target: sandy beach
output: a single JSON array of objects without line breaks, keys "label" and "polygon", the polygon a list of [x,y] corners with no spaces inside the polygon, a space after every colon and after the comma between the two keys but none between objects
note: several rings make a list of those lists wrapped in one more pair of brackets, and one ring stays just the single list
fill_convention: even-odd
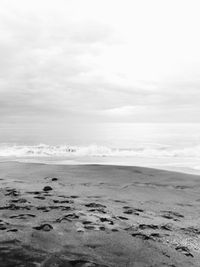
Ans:
[{"label": "sandy beach", "polygon": [[87,267],[100,266],[139,267],[162,266],[179,267],[199,266],[200,256],[200,219],[199,215],[200,209],[200,176],[191,175],[147,168],[97,165],[73,166],[38,164],[10,162],[0,163],[0,181],[1,185],[0,194],[0,267],[31,267],[35,266],[46,267],[68,267],[73,266],[78,267],[83,266]]}]

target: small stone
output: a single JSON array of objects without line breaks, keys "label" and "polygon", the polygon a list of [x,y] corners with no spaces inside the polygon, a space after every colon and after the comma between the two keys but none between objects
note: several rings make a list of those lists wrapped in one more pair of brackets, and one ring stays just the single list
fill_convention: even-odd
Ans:
[{"label": "small stone", "polygon": [[96,203],[92,202],[94,203],[85,204],[86,207],[97,208],[106,208],[106,206],[98,203]]},{"label": "small stone", "polygon": [[53,227],[49,224],[45,224],[35,227],[33,228],[37,230],[49,231],[53,229]]},{"label": "small stone", "polygon": [[114,228],[110,230],[112,230],[112,232],[118,232],[119,230],[115,228]]},{"label": "small stone", "polygon": [[77,228],[77,232],[85,232],[85,230],[84,229],[80,227],[81,228]]},{"label": "small stone", "polygon": [[49,191],[53,190],[52,187],[48,186],[46,186],[43,188],[43,191],[47,192],[45,191]]}]

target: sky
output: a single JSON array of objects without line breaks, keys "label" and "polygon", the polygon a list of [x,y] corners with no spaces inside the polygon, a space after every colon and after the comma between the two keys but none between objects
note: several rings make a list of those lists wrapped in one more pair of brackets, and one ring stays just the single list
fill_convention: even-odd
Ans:
[{"label": "sky", "polygon": [[199,30],[200,20],[199,11],[200,5],[199,1],[189,0],[122,0],[0,0],[0,127],[24,127],[28,125],[47,126],[78,123],[114,122],[152,122],[161,123],[200,122],[200,37]]}]

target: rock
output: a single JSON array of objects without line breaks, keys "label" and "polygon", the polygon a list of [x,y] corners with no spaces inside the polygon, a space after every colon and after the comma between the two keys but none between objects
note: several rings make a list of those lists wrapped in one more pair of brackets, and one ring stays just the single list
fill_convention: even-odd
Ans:
[{"label": "rock", "polygon": [[139,229],[145,230],[146,229],[154,229],[154,230],[159,228],[158,225],[150,224],[140,224],[139,227]]},{"label": "rock", "polygon": [[194,257],[193,255],[187,247],[183,246],[179,246],[175,248],[177,251],[182,252],[185,256]]},{"label": "rock", "polygon": [[122,216],[118,216],[119,219],[124,220],[130,220],[127,218]]},{"label": "rock", "polygon": [[151,232],[150,237],[155,238],[161,238],[162,236],[158,233],[152,233]]},{"label": "rock", "polygon": [[126,210],[122,213],[127,214],[133,214],[139,216],[140,215],[139,212],[144,212],[144,210],[142,209],[134,208],[130,208],[129,206],[125,206],[122,208]]},{"label": "rock", "polygon": [[14,229],[7,230],[7,232],[17,232],[19,230],[17,229],[14,228]]},{"label": "rock", "polygon": [[7,192],[9,192],[4,195],[9,196],[13,196],[14,197],[19,196],[19,192],[15,189],[7,189]]},{"label": "rock", "polygon": [[185,216],[177,212],[171,211],[163,211],[163,214],[161,215],[162,217],[167,219],[171,219],[175,221],[177,221],[181,218],[185,218],[183,217]]},{"label": "rock", "polygon": [[110,219],[101,217],[100,220],[102,222],[107,222],[112,225],[114,224],[112,220]]},{"label": "rock", "polygon": [[165,225],[161,225],[160,228],[161,230],[172,231],[172,226],[168,224],[163,224]]},{"label": "rock", "polygon": [[133,210],[130,209],[123,212],[125,214],[133,214],[134,213]]},{"label": "rock", "polygon": [[73,213],[69,214],[68,214],[60,218],[56,219],[56,222],[60,222],[59,223],[63,221],[64,220],[70,221],[74,219],[78,219],[79,217],[77,214]]},{"label": "rock", "polygon": [[81,222],[85,225],[87,224],[91,224],[93,222],[89,221],[85,221]]},{"label": "rock", "polygon": [[118,232],[119,230],[115,228],[111,229],[112,232]]},{"label": "rock", "polygon": [[146,234],[139,232],[135,232],[137,233],[132,233],[133,238],[134,237],[138,237],[144,240],[149,240],[152,238]]},{"label": "rock", "polygon": [[85,232],[84,228],[79,227],[78,229],[77,227],[77,232]]},{"label": "rock", "polygon": [[200,235],[200,229],[198,228],[196,228],[192,226],[191,227],[183,228],[179,228],[183,231],[184,231],[185,234],[194,235],[192,236]]},{"label": "rock", "polygon": [[0,226],[0,230],[6,230],[8,228],[5,226]]},{"label": "rock", "polygon": [[102,208],[93,208],[95,209],[90,209],[87,211],[92,212],[96,212],[104,214],[108,213]]},{"label": "rock", "polygon": [[20,199],[14,199],[10,201],[13,203],[24,203],[28,202],[26,199],[22,198]]},{"label": "rock", "polygon": [[34,198],[42,200],[45,200],[45,197],[43,196],[35,196]]},{"label": "rock", "polygon": [[51,186],[46,186],[43,188],[43,192],[44,190],[45,192],[53,190]]},{"label": "rock", "polygon": [[57,204],[58,203],[64,204],[65,203],[71,204],[74,203],[72,200],[53,200],[53,202]]},{"label": "rock", "polygon": [[98,203],[96,203],[92,202],[94,203],[85,204],[86,207],[97,208],[106,208],[106,206]]},{"label": "rock", "polygon": [[42,225],[34,227],[33,228],[37,230],[50,231],[53,229],[52,225],[48,224],[42,224]]},{"label": "rock", "polygon": [[84,228],[88,230],[95,230],[95,226],[93,225],[84,225]]}]

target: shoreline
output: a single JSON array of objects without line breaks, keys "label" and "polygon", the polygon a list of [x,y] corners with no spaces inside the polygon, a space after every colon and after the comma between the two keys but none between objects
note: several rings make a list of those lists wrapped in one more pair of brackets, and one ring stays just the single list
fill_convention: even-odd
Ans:
[{"label": "shoreline", "polygon": [[162,165],[155,166],[143,165],[145,166],[134,164],[136,165],[131,165],[130,163],[126,162],[96,162],[98,161],[94,162],[87,161],[89,162],[80,161],[76,161],[71,159],[67,160],[58,160],[52,159],[50,160],[49,158],[45,159],[37,158],[31,159],[27,158],[19,159],[20,158],[14,159],[4,159],[3,161],[1,157],[0,160],[0,164],[3,163],[10,163],[15,162],[19,163],[32,164],[43,164],[47,165],[68,166],[116,166],[134,168],[140,168],[151,169],[170,172],[181,173],[185,174],[192,175],[200,176],[200,170],[192,168],[181,166],[183,167],[173,166],[167,166],[169,167]]},{"label": "shoreline", "polygon": [[87,165],[57,165],[38,163],[0,162],[0,169],[0,263],[1,267],[19,266],[25,263],[32,267],[74,266],[105,267],[173,266],[179,267],[198,266],[200,258],[200,227],[199,211],[200,176],[141,167],[91,164]]}]

